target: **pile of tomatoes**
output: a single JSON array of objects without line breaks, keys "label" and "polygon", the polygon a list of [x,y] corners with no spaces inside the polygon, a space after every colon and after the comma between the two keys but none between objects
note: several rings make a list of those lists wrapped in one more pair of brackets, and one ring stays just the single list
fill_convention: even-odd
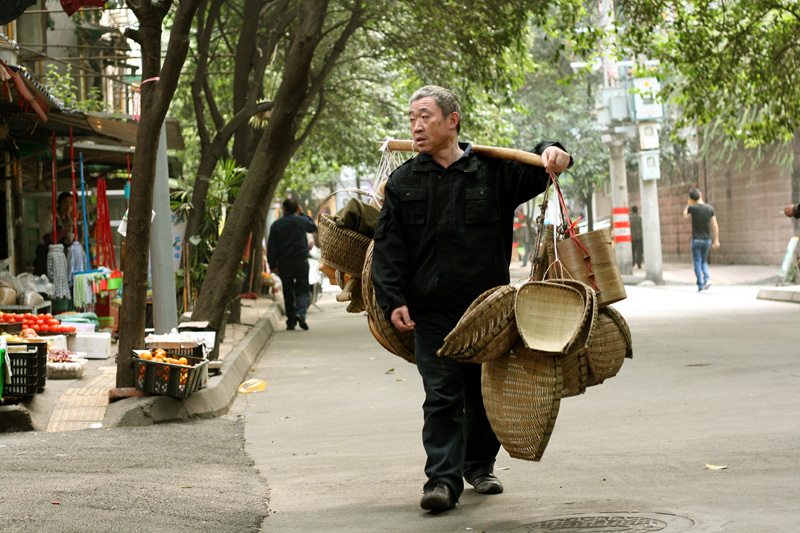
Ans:
[{"label": "pile of tomatoes", "polygon": [[51,313],[35,315],[30,313],[21,314],[11,313],[0,313],[0,322],[5,323],[22,323],[24,329],[31,329],[37,333],[54,333],[58,334],[69,333],[74,333],[76,330],[75,326],[61,324],[60,320],[54,318]]}]

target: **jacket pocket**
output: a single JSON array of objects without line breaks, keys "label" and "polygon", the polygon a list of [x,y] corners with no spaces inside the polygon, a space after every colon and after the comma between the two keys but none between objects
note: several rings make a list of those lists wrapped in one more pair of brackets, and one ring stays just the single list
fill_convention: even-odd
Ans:
[{"label": "jacket pocket", "polygon": [[425,223],[427,206],[426,189],[421,187],[411,187],[401,189],[400,195],[402,214],[402,220],[405,225],[421,225]]},{"label": "jacket pocket", "polygon": [[500,219],[493,193],[491,188],[483,186],[465,188],[465,214],[464,222],[467,224],[486,224],[496,222]]}]

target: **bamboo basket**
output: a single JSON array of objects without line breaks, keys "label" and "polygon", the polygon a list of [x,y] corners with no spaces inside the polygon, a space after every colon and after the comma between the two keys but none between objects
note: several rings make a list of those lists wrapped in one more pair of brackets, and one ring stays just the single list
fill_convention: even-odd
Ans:
[{"label": "bamboo basket", "polygon": [[443,346],[437,351],[437,355],[450,357],[461,362],[481,363],[505,355],[517,341],[519,336],[514,317],[514,304],[516,292],[513,286],[505,285],[487,290],[476,298],[450,333],[445,337]]},{"label": "bamboo basket", "polygon": [[361,277],[362,285],[362,298],[368,318],[368,323],[372,334],[383,347],[392,353],[413,364],[415,363],[415,348],[413,331],[407,332],[400,332],[386,319],[381,308],[377,305],[372,282],[372,257],[375,244],[371,242],[367,250]]},{"label": "bamboo basket", "polygon": [[[596,289],[599,307],[603,307],[619,301],[626,298],[626,293],[614,250],[612,236],[609,229],[601,229],[578,235],[572,238],[562,240],[557,243],[558,259],[562,262],[573,278],[582,281]],[[579,241],[588,254],[574,242],[574,238]]]},{"label": "bamboo basket", "polygon": [[531,281],[524,284],[518,289],[514,310],[519,334],[528,349],[547,354],[559,356],[567,355],[575,348],[589,313],[584,295],[575,288],[562,284],[539,281]]},{"label": "bamboo basket", "polygon": [[586,354],[588,361],[589,373],[588,386],[601,384],[605,380],[615,376],[620,369],[625,359],[632,357],[632,347],[630,330],[621,314],[614,308],[607,306],[601,310],[598,316],[597,330],[592,340],[587,347]]},{"label": "bamboo basket", "polygon": [[336,296],[336,300],[340,302],[350,302],[345,310],[350,313],[360,313],[366,310],[366,307],[363,300],[362,287],[362,281],[360,277],[352,276],[344,286],[341,293]]},{"label": "bamboo basket", "polygon": [[321,257],[320,262],[342,272],[355,276],[361,276],[367,249],[371,242],[370,238],[352,230],[336,226],[333,217],[328,214],[321,214],[318,219],[318,227]]},{"label": "bamboo basket", "polygon": [[530,351],[520,341],[505,355],[482,364],[482,391],[487,417],[498,440],[511,457],[539,462],[549,441],[558,414],[563,386],[561,364],[558,358]]}]

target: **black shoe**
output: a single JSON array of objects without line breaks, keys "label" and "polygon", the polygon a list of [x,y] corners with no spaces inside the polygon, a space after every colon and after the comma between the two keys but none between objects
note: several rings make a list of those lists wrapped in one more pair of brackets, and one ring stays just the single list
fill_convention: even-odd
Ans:
[{"label": "black shoe", "polygon": [[294,317],[295,321],[300,325],[301,329],[306,330],[310,329],[309,328],[307,322],[306,323],[305,318],[298,315]]},{"label": "black shoe", "polygon": [[291,324],[288,320],[286,323],[287,327],[287,330],[295,330],[295,324]]},{"label": "black shoe", "polygon": [[480,494],[499,494],[503,492],[503,486],[499,479],[491,473],[478,476],[473,479],[467,479],[467,482],[474,487],[475,491]]},{"label": "black shoe", "polygon": [[425,490],[425,493],[420,502],[420,506],[424,509],[435,512],[439,512],[451,509],[455,507],[456,501],[452,490],[445,482],[438,482],[430,488]]}]

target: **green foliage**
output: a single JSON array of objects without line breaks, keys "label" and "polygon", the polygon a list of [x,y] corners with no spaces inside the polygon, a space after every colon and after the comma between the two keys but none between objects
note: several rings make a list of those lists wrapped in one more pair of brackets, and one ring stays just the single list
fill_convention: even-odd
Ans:
[{"label": "green foliage", "polygon": [[42,77],[42,85],[48,92],[52,96],[63,103],[66,107],[87,113],[104,111],[105,107],[102,96],[98,87],[94,86],[88,89],[88,95],[85,99],[79,97],[80,92],[79,88],[75,85],[75,80],[72,74],[72,65],[67,65],[65,74],[60,74],[57,69],[53,68],[49,69]]},{"label": "green foliage", "polygon": [[800,125],[800,5],[794,0],[759,0],[718,2],[709,0],[692,0],[684,2],[661,0],[625,0],[620,3],[622,19],[617,32],[623,55],[643,54],[660,62],[659,76],[662,80],[662,97],[678,106],[683,111],[675,126],[717,124],[728,139],[737,141],[748,148],[765,143],[789,140]]},{"label": "green foliage", "polygon": [[[225,158],[218,166],[210,181],[205,213],[199,233],[190,238],[191,244],[195,247],[189,259],[191,267],[191,285],[194,290],[199,290],[208,268],[208,263],[213,253],[227,213],[232,207],[231,197],[236,197],[247,170],[236,166],[235,160]],[[187,219],[195,180],[182,178],[170,179],[171,211],[179,218]],[[182,288],[184,273],[182,268],[176,274],[176,280]]]}]

